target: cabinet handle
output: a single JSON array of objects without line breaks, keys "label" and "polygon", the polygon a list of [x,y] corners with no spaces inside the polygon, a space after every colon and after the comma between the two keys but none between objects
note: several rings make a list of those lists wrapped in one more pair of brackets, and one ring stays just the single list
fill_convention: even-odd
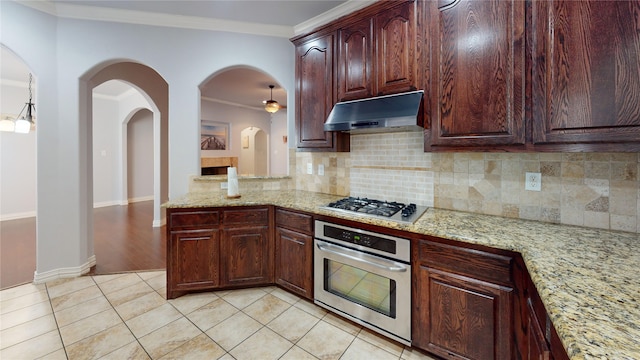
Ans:
[{"label": "cabinet handle", "polygon": [[180,238],[181,241],[195,241],[204,240],[208,240],[211,238],[209,237],[191,237],[187,238]]},{"label": "cabinet handle", "polygon": [[318,241],[317,246],[319,250],[335,254],[336,255],[341,256],[363,263],[394,272],[406,272],[407,268],[401,264],[358,252],[346,249]]}]

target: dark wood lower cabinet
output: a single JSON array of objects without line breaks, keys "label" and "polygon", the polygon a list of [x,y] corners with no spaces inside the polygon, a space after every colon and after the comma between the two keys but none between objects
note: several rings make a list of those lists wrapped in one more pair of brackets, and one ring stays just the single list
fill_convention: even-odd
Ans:
[{"label": "dark wood lower cabinet", "polygon": [[276,283],[281,286],[308,299],[313,299],[313,239],[311,235],[303,234],[282,228],[277,228],[275,233],[276,253]]},{"label": "dark wood lower cabinet", "polygon": [[531,299],[528,299],[527,304],[528,315],[527,318],[528,325],[527,330],[527,354],[526,359],[550,360],[551,354],[549,346],[546,341],[545,333],[541,325],[536,316]]},{"label": "dark wood lower cabinet", "polygon": [[293,211],[281,208],[276,208],[275,213],[275,244],[276,248],[275,255],[275,280],[277,284],[297,294],[313,301],[313,216],[309,214]]},{"label": "dark wood lower cabinet", "polygon": [[167,274],[167,298],[175,298],[181,291],[196,290],[203,288],[215,287],[219,285],[219,258],[211,254],[219,254],[220,242],[218,229],[200,229],[196,230],[171,231],[168,241],[171,245],[168,253],[167,270],[171,269]]},{"label": "dark wood lower cabinet", "polygon": [[[413,288],[412,293],[412,346],[447,359],[505,359],[568,360],[568,356],[550,319],[520,255],[516,253],[424,235],[412,239]],[[186,209],[167,209],[167,298],[171,299],[189,292],[276,284],[309,300],[313,300],[313,253],[314,215],[272,206],[241,207]]]},{"label": "dark wood lower cabinet", "polygon": [[273,283],[273,247],[270,241],[269,230],[269,226],[246,226],[227,229],[222,230],[221,252],[222,269],[226,270],[222,273],[222,280],[221,284],[224,286],[240,286],[257,285]]},{"label": "dark wood lower cabinet", "polygon": [[511,288],[506,287],[436,269],[420,266],[418,273],[418,301],[420,310],[415,321],[421,329],[413,339],[414,345],[445,358],[458,359],[510,359],[511,307]]},{"label": "dark wood lower cabinet", "polygon": [[514,322],[514,338],[517,350],[519,354],[518,358],[536,360],[547,360],[551,359],[560,360],[569,360],[568,356],[552,323],[548,315],[544,305],[534,285],[521,257],[518,257],[516,264],[516,272],[518,295],[518,300],[514,304],[516,307]]},{"label": "dark wood lower cabinet", "polygon": [[168,224],[167,229],[167,298],[171,299],[183,295],[187,292],[225,288],[274,284],[273,258],[273,236],[271,235],[272,213],[269,206],[252,207],[181,209],[167,209]]},{"label": "dark wood lower cabinet", "polygon": [[412,326],[413,334],[412,345],[448,359],[508,359],[512,358],[513,283],[512,272],[513,254],[498,250],[491,252],[487,249],[468,248],[450,241],[428,236],[413,243],[414,273],[414,311],[412,315]]}]

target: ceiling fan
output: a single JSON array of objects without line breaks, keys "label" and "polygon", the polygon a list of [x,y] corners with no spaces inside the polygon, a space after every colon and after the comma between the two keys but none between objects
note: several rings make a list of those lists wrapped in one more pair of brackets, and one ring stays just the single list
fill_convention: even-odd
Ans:
[{"label": "ceiling fan", "polygon": [[270,100],[265,100],[263,101],[264,107],[267,112],[272,113],[272,114],[276,112],[280,109],[286,109],[286,106],[280,105],[277,101],[273,100],[273,90],[275,86],[273,85],[269,85],[269,86],[271,93]]}]

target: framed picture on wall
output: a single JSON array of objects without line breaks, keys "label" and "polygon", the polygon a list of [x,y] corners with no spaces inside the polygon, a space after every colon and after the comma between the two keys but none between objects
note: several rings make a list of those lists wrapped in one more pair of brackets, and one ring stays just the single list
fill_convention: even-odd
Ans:
[{"label": "framed picture on wall", "polygon": [[207,120],[201,120],[201,150],[228,150],[229,131],[230,125],[229,123],[215,122]]}]

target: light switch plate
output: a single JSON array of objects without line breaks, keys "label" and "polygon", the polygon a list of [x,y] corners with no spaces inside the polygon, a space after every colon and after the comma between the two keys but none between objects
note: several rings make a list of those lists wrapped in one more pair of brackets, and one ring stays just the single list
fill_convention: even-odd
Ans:
[{"label": "light switch plate", "polygon": [[323,176],[324,176],[324,166],[323,164],[319,164],[318,167],[318,175]]},{"label": "light switch plate", "polygon": [[313,167],[312,163],[307,163],[307,174],[313,174]]},{"label": "light switch plate", "polygon": [[541,173],[526,172],[525,177],[525,190],[534,191],[541,191]]}]

